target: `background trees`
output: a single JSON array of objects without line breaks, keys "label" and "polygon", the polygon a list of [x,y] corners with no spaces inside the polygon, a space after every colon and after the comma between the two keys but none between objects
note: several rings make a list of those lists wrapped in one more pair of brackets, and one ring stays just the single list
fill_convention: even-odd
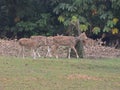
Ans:
[{"label": "background trees", "polygon": [[38,35],[36,34],[47,35],[53,35],[57,33],[66,33],[71,22],[74,23],[75,19],[78,19],[80,24],[79,27],[81,30],[82,31],[86,31],[90,37],[100,36],[104,33],[110,34],[115,36],[119,34],[120,25],[119,21],[120,15],[119,9],[120,11],[120,1],[118,0],[0,0],[0,37],[3,37],[14,38],[17,36],[18,38],[23,37],[28,37],[32,35]]}]

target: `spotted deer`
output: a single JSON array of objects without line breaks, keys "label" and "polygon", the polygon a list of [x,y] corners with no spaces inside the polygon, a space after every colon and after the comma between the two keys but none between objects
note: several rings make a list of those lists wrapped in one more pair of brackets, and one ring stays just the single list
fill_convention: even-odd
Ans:
[{"label": "spotted deer", "polygon": [[53,47],[53,36],[45,37],[47,36],[32,36],[30,37],[33,41],[34,39],[37,43],[38,41],[38,46],[41,47],[42,46],[47,47],[47,52],[45,56],[48,57],[46,56],[52,57],[51,50],[52,45]]},{"label": "spotted deer", "polygon": [[83,40],[85,48],[86,47],[87,48],[97,46],[101,46],[105,43],[102,41],[102,38],[95,40],[94,40],[90,38],[87,38]]},{"label": "spotted deer", "polygon": [[85,33],[80,34],[78,37],[70,36],[54,36],[53,39],[54,45],[56,46],[55,49],[56,47],[55,52],[56,56],[55,54],[56,58],[58,58],[58,54],[57,56],[56,51],[58,50],[59,46],[65,46],[69,48],[68,53],[68,57],[70,60],[70,55],[71,49],[73,49],[75,53],[77,58],[79,58],[78,52],[77,51],[75,47],[78,41],[79,43],[80,40],[84,41],[83,40],[87,39],[87,37]]},{"label": "spotted deer", "polygon": [[24,55],[25,51],[25,48],[30,49],[32,51],[33,55],[33,59],[37,59],[36,58],[37,53],[39,57],[39,52],[38,54],[37,49],[39,46],[37,41],[36,43],[36,41],[29,38],[20,38],[22,39],[18,39],[20,40],[18,41],[20,46],[22,47],[22,48],[19,53],[20,55],[22,52],[22,57],[25,58],[25,53]]}]

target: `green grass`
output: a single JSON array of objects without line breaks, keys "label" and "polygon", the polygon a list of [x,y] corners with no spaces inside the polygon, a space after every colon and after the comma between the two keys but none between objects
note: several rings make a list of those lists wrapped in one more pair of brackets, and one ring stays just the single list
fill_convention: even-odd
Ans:
[{"label": "green grass", "polygon": [[87,59],[56,59],[40,58],[36,60],[32,60],[31,58],[21,59],[22,58],[6,57],[0,57],[0,90],[120,90],[120,60],[118,59],[101,59],[97,60]]}]

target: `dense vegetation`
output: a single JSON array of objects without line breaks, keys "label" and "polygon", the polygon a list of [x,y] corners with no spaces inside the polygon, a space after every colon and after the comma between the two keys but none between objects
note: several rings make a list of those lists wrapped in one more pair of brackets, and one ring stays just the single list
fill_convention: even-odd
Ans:
[{"label": "dense vegetation", "polygon": [[32,35],[54,35],[57,33],[66,33],[71,22],[73,23],[77,20],[79,20],[80,26],[79,24],[79,29],[80,27],[81,31],[87,31],[89,34],[100,35],[103,33],[108,33],[116,35],[119,33],[120,25],[119,21],[120,17],[120,11],[119,13],[120,7],[120,0],[0,0],[0,37],[4,38],[5,37],[11,38],[15,38],[16,36],[20,38],[21,37],[28,37]]}]

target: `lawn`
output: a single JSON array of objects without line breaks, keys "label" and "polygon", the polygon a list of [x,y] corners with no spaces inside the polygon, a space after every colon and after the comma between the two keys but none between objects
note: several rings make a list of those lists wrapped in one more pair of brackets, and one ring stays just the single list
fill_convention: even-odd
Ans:
[{"label": "lawn", "polygon": [[0,90],[120,90],[120,59],[96,59],[67,59],[61,58],[63,59],[45,58],[40,58],[36,60],[34,60],[31,58],[21,59],[23,58],[7,57],[0,57]]}]

